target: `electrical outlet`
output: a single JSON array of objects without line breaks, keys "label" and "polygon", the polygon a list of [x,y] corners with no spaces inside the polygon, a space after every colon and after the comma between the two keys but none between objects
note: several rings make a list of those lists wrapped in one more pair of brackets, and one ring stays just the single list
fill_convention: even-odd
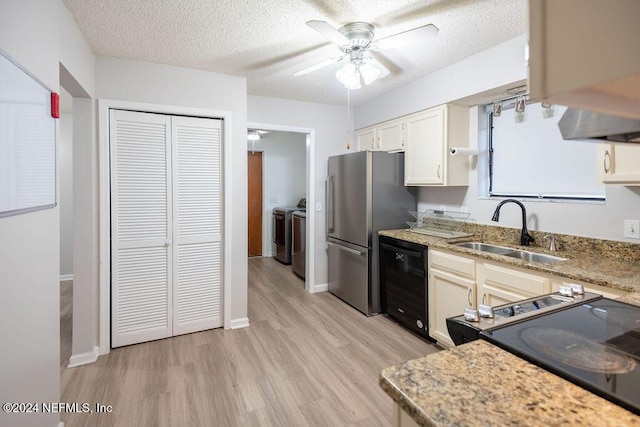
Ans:
[{"label": "electrical outlet", "polygon": [[634,239],[640,239],[640,220],[624,220],[624,237]]}]

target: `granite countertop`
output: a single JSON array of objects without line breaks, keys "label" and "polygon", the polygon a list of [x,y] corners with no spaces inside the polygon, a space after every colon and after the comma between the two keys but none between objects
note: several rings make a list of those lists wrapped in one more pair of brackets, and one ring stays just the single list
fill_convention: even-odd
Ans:
[{"label": "granite countertop", "polygon": [[[379,231],[379,234],[436,248],[523,268],[559,276],[574,280],[590,283],[627,292],[640,292],[640,245],[571,236],[556,235],[560,243],[560,251],[552,252],[540,246],[518,246],[520,230],[498,227],[476,225],[470,231],[473,236],[455,239],[447,239],[414,232],[404,229]],[[451,244],[464,241],[476,241],[567,258],[567,261],[551,264],[534,263],[515,258],[470,249]],[[542,233],[537,233],[536,242],[543,242]]]},{"label": "granite countertop", "polygon": [[384,369],[379,376],[380,387],[421,426],[490,426],[525,425],[640,426],[640,417],[592,393],[534,365],[483,340],[478,340],[454,348]]}]

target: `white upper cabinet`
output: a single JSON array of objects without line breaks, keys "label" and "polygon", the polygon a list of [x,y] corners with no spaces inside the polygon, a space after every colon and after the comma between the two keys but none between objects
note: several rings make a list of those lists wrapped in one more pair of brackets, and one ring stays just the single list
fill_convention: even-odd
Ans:
[{"label": "white upper cabinet", "polygon": [[405,128],[404,120],[393,120],[388,122],[383,123],[377,127],[377,141],[378,145],[377,149],[384,151],[404,151],[404,126]]},{"label": "white upper cabinet", "polygon": [[452,156],[448,153],[451,147],[469,147],[469,110],[466,106],[442,105],[408,116],[405,120],[405,186],[463,186],[468,185],[469,171],[469,161],[468,156]]},{"label": "white upper cabinet", "polygon": [[359,130],[356,135],[357,139],[357,151],[376,150],[376,131],[375,127],[370,127]]},{"label": "white upper cabinet", "polygon": [[622,143],[623,144],[601,143],[598,149],[597,164],[596,164],[599,180],[606,184],[640,185],[640,144]]},{"label": "white upper cabinet", "polygon": [[640,118],[640,25],[638,21],[640,14],[640,1],[636,0],[530,0],[529,82],[531,99],[537,101],[546,100],[552,103],[623,116]]},{"label": "white upper cabinet", "polygon": [[404,119],[396,119],[373,126],[362,129],[357,132],[357,147],[358,151],[368,150],[373,151],[399,152],[404,150]]}]

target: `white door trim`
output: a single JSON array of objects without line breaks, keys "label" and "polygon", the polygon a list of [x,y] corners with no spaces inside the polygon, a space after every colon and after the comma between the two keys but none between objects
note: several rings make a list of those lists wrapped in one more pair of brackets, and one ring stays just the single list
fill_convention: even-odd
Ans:
[{"label": "white door trim", "polygon": [[275,131],[292,132],[306,134],[306,190],[307,204],[306,219],[307,217],[306,228],[307,246],[305,264],[306,268],[305,277],[305,290],[310,293],[317,292],[315,284],[315,250],[315,128],[309,128],[297,127],[257,123],[247,123],[248,128]]},{"label": "white door trim", "polygon": [[[176,115],[182,115],[223,119],[223,200],[227,200],[231,193],[232,171],[231,151],[232,135],[232,112],[223,110],[214,110],[104,99],[99,99],[98,103],[99,185],[99,298],[99,350],[101,355],[109,353],[110,349],[110,327],[111,323],[110,302],[110,213],[109,156],[109,109],[119,109]],[[223,251],[225,273],[231,271],[231,246],[232,226],[231,203],[224,203]],[[224,274],[223,285],[223,312],[225,329],[233,327],[231,316],[230,299],[231,280],[229,274]]]}]

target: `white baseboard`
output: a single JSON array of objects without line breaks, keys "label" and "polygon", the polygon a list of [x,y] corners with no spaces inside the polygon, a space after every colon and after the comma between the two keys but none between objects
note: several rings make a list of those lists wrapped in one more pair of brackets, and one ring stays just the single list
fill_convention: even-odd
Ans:
[{"label": "white baseboard", "polygon": [[64,281],[68,281],[73,280],[73,274],[67,274],[63,275],[60,275],[59,280],[60,282]]},{"label": "white baseboard", "polygon": [[249,326],[249,320],[247,317],[243,317],[245,318],[233,319],[230,322],[229,329],[235,329],[244,328]]},{"label": "white baseboard", "polygon": [[323,283],[325,284],[317,284],[313,286],[312,293],[316,293],[329,291],[328,290],[328,283]]},{"label": "white baseboard", "polygon": [[86,352],[71,356],[68,366],[70,368],[84,365],[94,363],[97,359],[99,355],[99,347],[95,346],[92,351]]}]

